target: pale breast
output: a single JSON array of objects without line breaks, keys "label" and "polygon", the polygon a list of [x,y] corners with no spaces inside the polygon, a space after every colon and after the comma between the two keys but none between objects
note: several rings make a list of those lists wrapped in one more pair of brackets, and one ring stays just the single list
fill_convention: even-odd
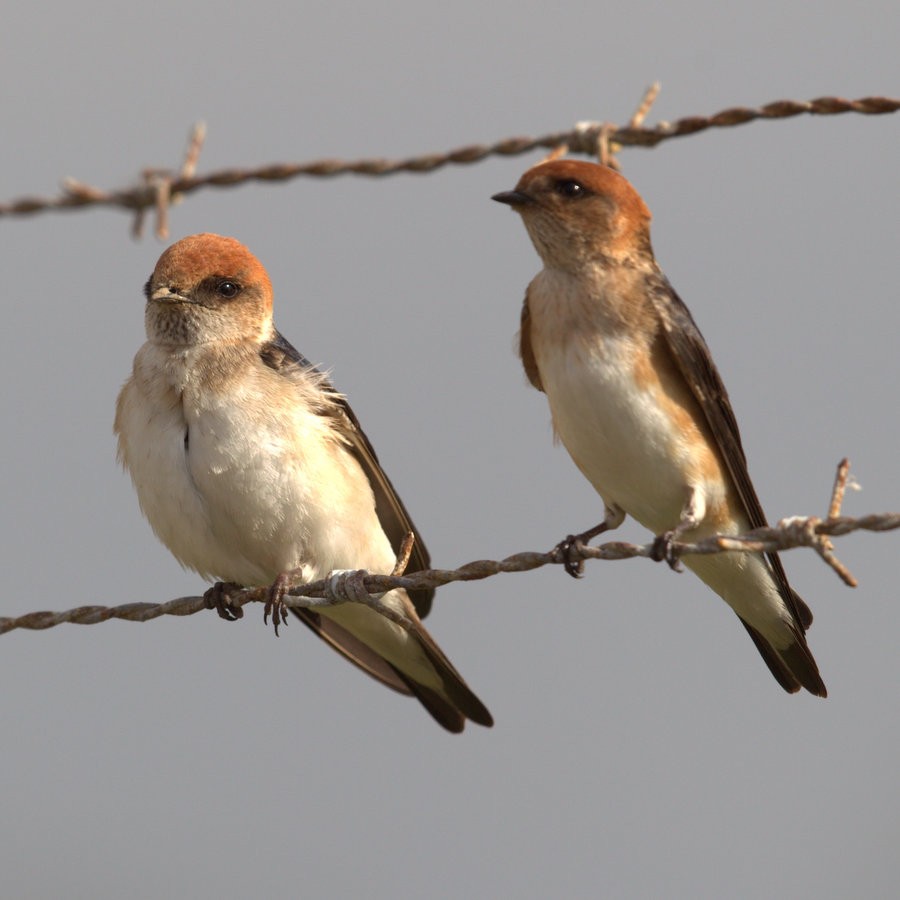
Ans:
[{"label": "pale breast", "polygon": [[698,425],[696,404],[686,397],[684,384],[666,384],[674,375],[653,358],[655,335],[652,321],[627,320],[617,312],[624,302],[608,287],[587,295],[573,278],[547,277],[533,284],[529,297],[534,351],[556,432],[578,467],[608,504],[615,504],[656,533],[676,526],[692,487],[700,487],[706,494],[720,492],[721,478],[718,461]]},{"label": "pale breast", "polygon": [[208,508],[190,473],[186,443],[187,427],[178,394],[157,377],[149,377],[147,362],[138,356],[136,373],[124,386],[118,400],[115,428],[119,443],[119,457],[131,475],[142,510],[157,536],[181,563],[210,579],[220,576],[230,562],[214,537]]},{"label": "pale breast", "polygon": [[305,579],[314,580],[337,568],[365,568],[389,572],[395,557],[376,517],[372,489],[360,466],[344,449],[327,418],[312,410],[298,386],[259,363],[218,391],[197,366],[178,372],[171,362],[145,346],[136,360],[135,376],[124,390],[117,424],[123,458],[132,475],[144,511],[158,536],[182,563],[207,577],[247,584],[267,584],[283,571],[303,567]]}]

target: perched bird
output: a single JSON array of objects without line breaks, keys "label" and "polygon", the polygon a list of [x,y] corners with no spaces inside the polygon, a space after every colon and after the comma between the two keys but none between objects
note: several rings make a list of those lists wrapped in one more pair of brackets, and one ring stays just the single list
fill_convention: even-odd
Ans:
[{"label": "perched bird", "polygon": [[[575,160],[553,160],[538,164],[524,174],[515,189],[492,197],[519,212],[544,267],[528,286],[521,317],[520,354],[529,382],[547,395],[555,433],[605,503],[605,521],[562,544],[570,574],[580,573],[570,547],[618,526],[627,514],[658,535],[655,551],[673,564],[670,548],[674,539],[696,540],[711,534],[738,534],[767,523],[749,475],[737,423],[725,388],[705,342],[690,313],[656,263],[650,241],[650,212],[629,181],[607,167]],[[810,610],[790,586],[777,554],[726,553],[687,556],[683,562],[734,609],[779,684],[789,693],[804,688],[823,698],[827,692],[804,636],[813,619]]]},{"label": "perched bird", "polygon": [[[233,238],[200,233],[177,242],[163,253],[145,287],[147,340],[135,357],[132,374],[119,394],[115,420],[119,458],[132,477],[142,509],[156,534],[182,564],[207,578],[242,586],[279,585],[291,577],[313,582],[336,570],[363,569],[382,574],[392,571],[400,542],[415,528],[344,396],[274,328],[272,313],[272,288],[266,270],[247,248]],[[365,605],[350,603],[291,611],[339,653],[391,689],[416,696],[437,722],[450,731],[463,731],[465,718],[490,727],[492,717],[420,622],[431,605],[433,590],[386,593],[380,602],[412,623],[408,630]],[[417,533],[410,571],[429,568],[429,556]]]}]

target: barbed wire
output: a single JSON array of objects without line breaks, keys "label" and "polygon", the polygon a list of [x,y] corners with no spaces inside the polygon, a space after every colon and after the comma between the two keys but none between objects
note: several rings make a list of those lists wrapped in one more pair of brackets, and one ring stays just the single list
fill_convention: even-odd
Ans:
[{"label": "barbed wire", "polygon": [[[827,518],[795,517],[782,520],[774,527],[757,528],[743,535],[714,535],[692,543],[675,541],[670,549],[675,560],[691,554],[712,554],[726,552],[779,552],[802,547],[812,547],[849,587],[856,587],[856,580],[836,557],[830,539],[859,531],[882,532],[900,528],[900,513],[873,514],[854,518],[839,515],[840,507],[849,476],[849,463],[844,459],[839,465]],[[289,588],[283,600],[285,607],[314,608],[348,602],[363,602],[402,626],[410,623],[379,602],[381,593],[397,588],[412,590],[440,587],[453,582],[480,580],[504,573],[526,572],[548,565],[563,565],[567,559],[558,545],[549,552],[521,552],[499,560],[477,560],[452,569],[430,569],[407,574],[378,575],[365,572],[354,573],[367,594],[361,597],[346,591],[332,578]],[[116,619],[144,622],[166,615],[187,616],[213,607],[207,596],[188,596],[161,603],[130,603],[114,607],[84,606],[61,612],[40,611],[13,617],[0,617],[0,635],[18,629],[43,630],[67,622],[86,625]],[[617,560],[633,558],[657,558],[655,541],[647,544],[612,542],[590,547],[576,542],[568,551],[568,560]],[[269,601],[268,586],[229,591],[228,605],[237,609],[250,602]],[[403,552],[408,559],[409,546]],[[403,563],[394,569],[402,570]]]},{"label": "barbed wire", "polygon": [[900,99],[877,96],[849,100],[838,97],[823,97],[807,101],[780,100],[757,107],[732,107],[709,116],[691,116],[645,128],[642,122],[660,87],[651,86],[628,125],[622,128],[611,123],[581,122],[569,130],[535,137],[512,137],[488,144],[475,144],[442,153],[433,153],[397,160],[374,158],[357,160],[323,159],[302,163],[273,163],[250,169],[231,168],[196,177],[194,173],[206,127],[198,124],[192,132],[186,157],[179,170],[144,169],[139,184],[116,190],[104,190],[71,178],[63,179],[63,194],[53,198],[25,197],[0,204],[0,217],[23,216],[52,211],[72,210],[103,206],[123,209],[136,214],[133,234],[140,236],[145,210],[157,209],[157,235],[167,237],[169,206],[204,188],[237,186],[251,181],[284,182],[301,176],[330,177],[347,174],[380,177],[401,173],[428,173],[448,165],[471,165],[492,156],[517,156],[539,148],[554,149],[564,146],[572,153],[609,157],[608,145],[652,147],[672,138],[696,134],[711,128],[731,127],[763,119],[784,119],[804,114],[825,116],[849,113],[878,116],[900,110]]}]

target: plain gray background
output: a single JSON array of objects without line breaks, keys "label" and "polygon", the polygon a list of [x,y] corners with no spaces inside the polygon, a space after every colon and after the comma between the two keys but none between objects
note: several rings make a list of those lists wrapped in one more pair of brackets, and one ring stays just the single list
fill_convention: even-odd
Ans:
[{"label": "plain gray background", "polygon": [[[694,577],[643,561],[591,564],[579,584],[555,568],[441,589],[428,627],[497,718],[496,728],[448,736],[419,707],[364,678],[295,623],[276,641],[257,608],[230,626],[211,613],[138,625],[120,622],[4,635],[0,651],[0,869],[4,897],[521,897],[894,897],[900,872],[897,534],[852,536],[836,546],[861,583],[851,592],[809,550],[784,557],[792,582],[816,612],[809,639],[830,692],[828,701],[782,693],[729,609]],[[664,88],[648,122],[786,98],[898,94],[900,18],[894,2],[622,3],[611,4],[254,2],[226,12],[220,3],[84,3],[7,3],[1,37],[0,199],[54,192],[65,174],[110,188],[129,183],[143,167],[178,164],[190,124],[203,118],[210,128],[200,170],[327,157],[398,157],[568,128],[579,119],[627,120],[646,85],[658,77]],[[172,211],[172,239],[205,229],[239,237],[265,262],[275,286],[277,325],[308,357],[333,369],[441,567],[542,548],[599,520],[602,504],[551,437],[546,400],[527,386],[512,347],[524,287],[539,265],[518,217],[490,201],[541,154],[382,180],[349,177],[203,191]],[[900,117],[844,115],[758,123],[623,152],[623,168],[653,210],[655,253],[705,333],[733,398],[756,485],[770,518],[825,512],[836,462],[847,454],[864,492],[847,496],[846,514],[899,510],[897,212]],[[205,589],[156,542],[114,457],[114,400],[143,336],[141,287],[164,246],[150,235],[135,243],[123,212],[100,209],[2,220],[2,613],[169,599]],[[648,539],[631,521],[616,537]]]}]

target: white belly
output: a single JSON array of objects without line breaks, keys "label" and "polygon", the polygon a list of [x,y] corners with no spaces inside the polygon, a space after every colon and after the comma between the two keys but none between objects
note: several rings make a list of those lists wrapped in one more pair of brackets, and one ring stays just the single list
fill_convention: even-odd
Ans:
[{"label": "white belly", "polygon": [[574,461],[609,506],[616,505],[656,533],[675,527],[691,491],[687,464],[691,455],[686,435],[676,432],[653,390],[640,387],[633,378],[629,346],[622,341],[608,340],[592,345],[576,343],[544,353],[536,348],[542,381],[551,409],[555,430]]},{"label": "white belly", "polygon": [[[678,526],[686,503],[693,493],[706,518],[683,538],[690,541],[716,532],[737,533],[750,528],[745,516],[726,495],[730,481],[704,429],[697,404],[685,399],[685,390],[663,389],[662,382],[649,376],[645,365],[639,379],[636,359],[646,359],[647,347],[640,348],[621,330],[589,332],[573,321],[560,327],[559,307],[533,311],[532,344],[542,384],[549,400],[555,431],[577,465],[608,505],[618,507],[657,535]],[[687,556],[683,561],[747,621],[779,647],[794,639],[786,624],[791,620],[766,562],[760,556],[749,554],[722,554],[714,556]]]},{"label": "white belly", "polygon": [[171,391],[157,390],[154,381],[130,381],[124,390],[117,420],[121,454],[133,478],[142,509],[157,535],[182,564],[206,577],[248,585],[268,584],[283,571],[302,567],[305,581],[321,578],[334,569],[351,568],[391,571],[394,554],[377,520],[371,488],[362,468],[335,440],[327,421],[298,403],[294,408],[272,413],[264,397],[243,396],[238,402],[219,402],[207,392],[200,401],[192,402],[189,390],[175,403]]}]

